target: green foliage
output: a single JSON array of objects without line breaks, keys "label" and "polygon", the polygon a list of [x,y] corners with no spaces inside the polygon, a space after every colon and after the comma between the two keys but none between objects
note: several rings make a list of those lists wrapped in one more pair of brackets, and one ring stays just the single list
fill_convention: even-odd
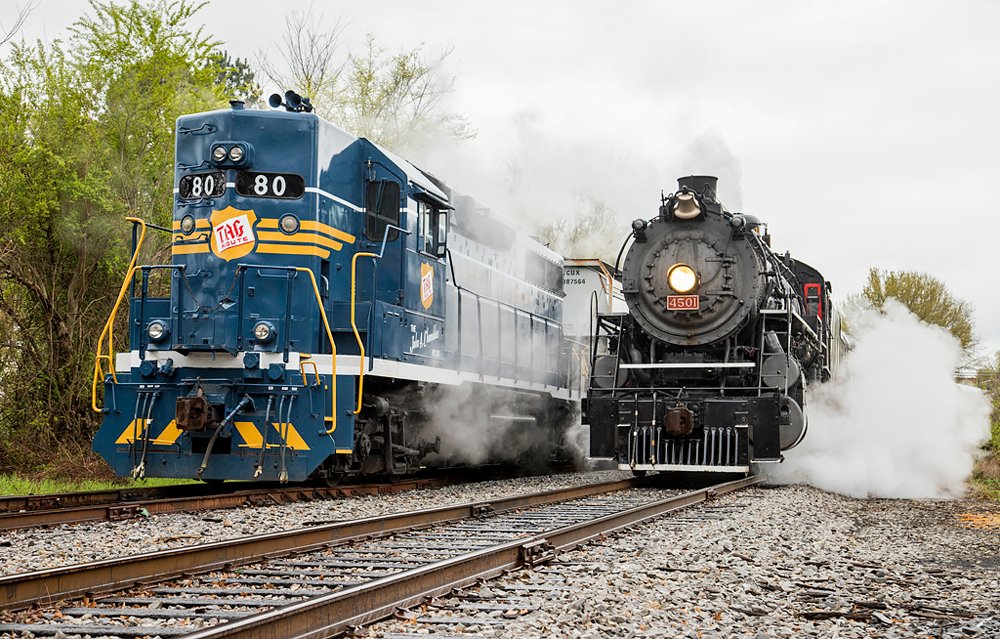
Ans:
[{"label": "green foliage", "polygon": [[[126,4],[92,1],[89,14],[75,23],[68,42],[16,44],[0,66],[0,224],[5,231],[0,237],[0,395],[0,466],[18,466],[38,459],[37,450],[70,441],[87,442],[97,421],[89,407],[93,351],[129,257],[130,227],[122,220],[127,214],[160,223],[170,220],[172,208],[174,126],[179,114],[222,106],[222,94],[211,59],[215,43],[186,26],[200,6],[186,1],[142,3],[135,0]],[[35,452],[11,449],[29,442]]]},{"label": "green foliage", "polygon": [[58,493],[112,490],[118,490],[132,488],[145,488],[192,483],[199,483],[193,480],[185,480],[154,478],[142,480],[127,480],[113,481],[82,479],[77,480],[69,479],[35,479],[12,474],[2,474],[0,478],[0,495],[37,495]]},{"label": "green foliage", "polygon": [[905,306],[924,322],[942,327],[951,332],[968,353],[975,347],[977,341],[974,332],[972,308],[967,302],[955,298],[944,283],[928,274],[910,271],[893,271],[885,272],[872,267],[869,271],[868,282],[862,292],[863,297],[875,308],[881,310],[888,298],[894,298]]},{"label": "green foliage", "polygon": [[362,55],[349,55],[344,79],[339,84],[331,110],[334,120],[353,133],[395,149],[412,150],[423,148],[439,139],[467,139],[475,136],[465,117],[443,108],[443,99],[453,88],[453,81],[442,77],[437,71],[451,52],[449,48],[436,58],[428,58],[419,46],[412,50],[391,54],[377,44],[373,35],[369,34],[366,49]]},{"label": "green foliage", "polygon": [[227,52],[217,51],[210,56],[210,64],[215,74],[215,84],[219,86],[226,97],[230,99],[242,100],[252,106],[258,103],[262,91],[248,62],[240,58],[232,59]]}]

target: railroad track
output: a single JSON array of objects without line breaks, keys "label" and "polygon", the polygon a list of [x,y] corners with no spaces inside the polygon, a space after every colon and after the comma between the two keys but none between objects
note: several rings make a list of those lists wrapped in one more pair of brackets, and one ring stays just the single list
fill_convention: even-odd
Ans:
[{"label": "railroad track", "polygon": [[[265,484],[261,486],[242,481],[216,486],[201,484],[188,484],[158,487],[54,494],[0,497],[0,531],[35,527],[98,521],[117,521],[158,514],[222,509],[370,495],[383,495],[424,488],[436,488],[458,483],[509,477],[509,471],[500,468],[474,471],[464,469],[413,477],[393,482],[376,482],[333,486]],[[552,472],[570,472],[574,468],[561,465]]]},{"label": "railroad track", "polygon": [[[630,491],[646,482],[635,479],[327,525],[295,531],[276,533],[0,578],[0,608],[11,610],[0,625],[0,633],[46,636],[187,636],[199,639],[227,637],[325,637],[392,614],[395,610],[514,569],[542,564],[558,553],[623,528],[762,481],[758,476],[664,498],[655,490]],[[50,608],[36,608],[74,597],[82,598]]]}]

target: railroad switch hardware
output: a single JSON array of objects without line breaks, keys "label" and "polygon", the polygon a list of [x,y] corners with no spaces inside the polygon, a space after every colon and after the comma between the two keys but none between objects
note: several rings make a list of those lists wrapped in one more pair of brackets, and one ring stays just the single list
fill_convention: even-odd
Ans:
[{"label": "railroad switch hardware", "polygon": [[551,560],[555,558],[555,547],[546,539],[541,539],[524,544],[520,548],[520,557],[523,564],[532,567]]}]

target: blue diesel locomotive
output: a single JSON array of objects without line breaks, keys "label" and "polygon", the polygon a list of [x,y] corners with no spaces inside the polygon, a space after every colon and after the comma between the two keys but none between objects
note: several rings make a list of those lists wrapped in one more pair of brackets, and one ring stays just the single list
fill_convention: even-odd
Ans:
[{"label": "blue diesel locomotive", "polygon": [[[245,109],[239,101],[227,109],[178,118],[170,264],[139,265],[136,260],[150,225],[133,218],[135,253],[95,357],[93,406],[104,418],[93,445],[119,475],[200,478],[204,480],[337,480],[349,474],[402,474],[423,465],[545,458],[558,453],[581,393],[580,364],[587,359],[562,333],[562,258],[468,198],[452,192],[444,183],[366,139],[353,137],[312,113],[308,101],[291,92],[271,98],[278,110]],[[130,351],[115,354],[113,328],[127,299]]]}]

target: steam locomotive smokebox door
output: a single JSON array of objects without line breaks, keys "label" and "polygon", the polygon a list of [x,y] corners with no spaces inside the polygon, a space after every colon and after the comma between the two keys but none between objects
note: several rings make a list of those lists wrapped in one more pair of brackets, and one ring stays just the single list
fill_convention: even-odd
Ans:
[{"label": "steam locomotive smokebox door", "polygon": [[587,402],[587,416],[590,426],[590,456],[595,457],[613,457],[618,446],[617,433],[618,416],[617,401],[609,398],[590,397]]},{"label": "steam locomotive smokebox door", "polygon": [[779,429],[779,398],[760,398],[754,402],[750,413],[751,429],[750,436],[753,446],[752,461],[777,461],[781,459]]}]

